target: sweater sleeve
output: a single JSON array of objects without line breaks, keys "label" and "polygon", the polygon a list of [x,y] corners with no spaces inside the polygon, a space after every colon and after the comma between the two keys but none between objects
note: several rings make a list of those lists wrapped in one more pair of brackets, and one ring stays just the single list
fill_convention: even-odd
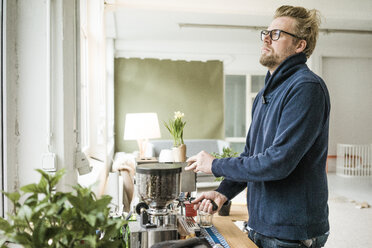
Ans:
[{"label": "sweater sleeve", "polygon": [[[328,117],[329,109],[325,94],[319,83],[309,82],[311,83],[302,83],[296,86],[288,93],[281,109],[281,115],[272,144],[261,153],[256,154],[252,156],[242,156],[235,158],[231,158],[215,159],[212,164],[212,171],[215,176],[223,176],[228,180],[237,182],[258,181],[266,181],[279,180],[287,177],[296,167],[302,158],[314,143],[319,134],[323,129]],[[252,133],[249,135],[256,135]]]},{"label": "sweater sleeve", "polygon": [[247,185],[247,183],[245,182],[236,182],[225,179],[224,179],[216,190],[218,192],[224,195],[230,200],[234,198],[237,195],[243,190],[244,190]]}]

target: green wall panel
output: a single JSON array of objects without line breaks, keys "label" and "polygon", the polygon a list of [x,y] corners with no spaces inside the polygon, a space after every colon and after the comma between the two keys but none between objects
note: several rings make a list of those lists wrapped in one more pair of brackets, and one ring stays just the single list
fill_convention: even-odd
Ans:
[{"label": "green wall panel", "polygon": [[115,135],[116,151],[120,151],[131,152],[138,149],[136,141],[124,141],[123,137],[126,113],[155,112],[158,114],[161,134],[161,139],[171,139],[169,133],[164,126],[163,122],[173,118],[175,111],[180,111],[186,114],[184,119],[187,123],[184,130],[184,139],[224,139],[223,70],[223,65],[221,61],[194,62],[148,59],[129,59],[119,58],[115,60]]}]

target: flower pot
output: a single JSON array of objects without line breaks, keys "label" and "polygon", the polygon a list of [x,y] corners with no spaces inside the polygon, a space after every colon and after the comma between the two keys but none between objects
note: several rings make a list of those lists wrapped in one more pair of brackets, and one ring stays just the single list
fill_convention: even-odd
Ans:
[{"label": "flower pot", "polygon": [[225,204],[223,204],[221,208],[218,212],[219,215],[222,216],[229,216],[231,207],[231,201],[226,202]]},{"label": "flower pot", "polygon": [[181,144],[181,145],[177,147],[173,147],[172,149],[174,160],[174,162],[185,162],[186,160],[186,146],[185,144]]}]

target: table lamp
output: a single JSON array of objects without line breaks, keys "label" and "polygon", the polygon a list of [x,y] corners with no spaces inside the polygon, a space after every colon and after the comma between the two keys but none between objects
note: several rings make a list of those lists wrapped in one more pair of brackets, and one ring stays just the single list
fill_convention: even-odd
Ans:
[{"label": "table lamp", "polygon": [[161,137],[157,113],[129,113],[126,114],[124,134],[124,140],[137,140],[139,148],[139,158],[142,160],[146,159],[145,154],[146,149],[148,141],[148,139],[159,138]]}]

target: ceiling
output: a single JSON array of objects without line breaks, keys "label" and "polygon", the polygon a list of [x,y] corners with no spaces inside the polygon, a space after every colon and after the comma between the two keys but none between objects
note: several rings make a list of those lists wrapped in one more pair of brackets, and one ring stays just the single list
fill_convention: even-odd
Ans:
[{"label": "ceiling", "polygon": [[[106,29],[107,37],[115,38],[117,50],[172,50],[172,44],[184,45],[189,44],[200,46],[210,46],[219,43],[238,45],[247,42],[259,41],[259,31],[245,28],[248,26],[255,26],[264,27],[268,26],[277,7],[285,4],[318,9],[321,13],[322,20],[321,29],[365,30],[372,31],[372,0],[329,0],[325,1],[321,0],[249,0],[162,0],[106,0]],[[180,27],[184,23],[205,25],[201,27]],[[210,27],[204,27],[211,24],[216,26]]]}]

